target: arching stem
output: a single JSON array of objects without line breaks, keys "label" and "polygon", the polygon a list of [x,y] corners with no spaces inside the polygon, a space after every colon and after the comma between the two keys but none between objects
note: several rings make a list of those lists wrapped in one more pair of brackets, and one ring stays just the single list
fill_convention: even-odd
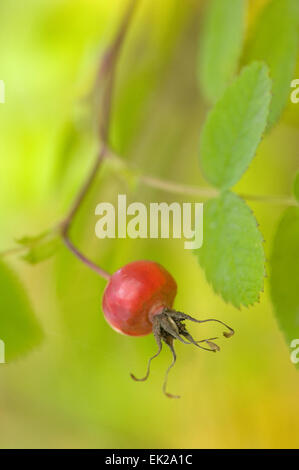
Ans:
[{"label": "arching stem", "polygon": [[96,265],[84,255],[75,247],[70,238],[70,228],[82,204],[96,177],[100,167],[105,157],[109,155],[107,148],[108,144],[113,93],[117,63],[120,53],[123,44],[138,0],[131,0],[128,8],[124,16],[114,40],[104,55],[100,63],[98,76],[95,85],[94,97],[102,85],[103,89],[103,94],[100,107],[97,111],[101,117],[98,132],[99,139],[101,143],[101,147],[94,164],[86,180],[79,191],[67,215],[61,224],[61,231],[62,237],[67,248],[82,262],[106,280],[109,280],[110,274]]}]

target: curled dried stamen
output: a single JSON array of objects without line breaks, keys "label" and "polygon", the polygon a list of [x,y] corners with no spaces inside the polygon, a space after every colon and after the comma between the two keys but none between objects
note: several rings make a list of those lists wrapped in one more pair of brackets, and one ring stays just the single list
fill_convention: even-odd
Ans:
[{"label": "curled dried stamen", "polygon": [[181,338],[180,333],[181,333],[178,327],[178,326],[172,318],[167,315],[165,315],[161,314],[160,325],[167,333],[176,339],[185,344],[191,344]]},{"label": "curled dried stamen", "polygon": [[163,393],[169,398],[173,398],[177,399],[181,397],[178,395],[174,395],[166,391],[167,384],[168,380],[168,376],[169,372],[176,362],[176,354],[173,345],[173,338],[169,337],[165,339],[164,340],[166,344],[167,344],[171,351],[173,356],[173,360],[166,372],[165,375],[163,386]]},{"label": "curled dried stamen", "polygon": [[[172,362],[166,371],[163,387],[163,393],[170,398],[180,398],[179,396],[170,394],[167,390],[166,391],[169,372],[176,363],[176,354],[173,345],[174,338],[185,344],[192,344],[206,351],[216,352],[220,350],[220,347],[213,341],[219,338],[218,337],[208,338],[196,341],[187,330],[184,323],[185,320],[190,320],[197,323],[217,322],[225,326],[229,330],[224,332],[223,335],[228,338],[234,334],[234,330],[221,321],[216,319],[198,320],[184,313],[166,308],[160,313],[153,316],[153,333],[158,346],[158,350],[156,354],[149,359],[146,374],[143,378],[137,379],[135,375],[131,374],[132,379],[136,381],[144,381],[149,377],[150,371],[151,361],[159,355],[162,349],[162,341],[165,342],[170,349],[172,353],[173,358]],[[202,346],[203,342],[208,347]]]},{"label": "curled dried stamen", "polygon": [[148,379],[150,373],[150,369],[151,361],[159,355],[162,349],[162,344],[160,340],[160,342],[158,352],[153,356],[150,358],[148,362],[146,375],[142,378],[136,378],[136,376],[135,375],[131,373],[130,375],[133,380],[138,381],[144,381]]},{"label": "curled dried stamen", "polygon": [[167,314],[172,318],[178,320],[189,320],[197,323],[216,322],[221,324],[226,327],[229,331],[227,332],[223,332],[223,337],[224,335],[227,339],[234,335],[234,330],[226,324],[218,319],[214,319],[198,320],[182,312],[171,310],[167,310]]},{"label": "curled dried stamen", "polygon": [[200,343],[210,341],[216,340],[219,338],[217,337],[212,337],[214,338],[209,338],[197,341],[196,342],[196,343]]},{"label": "curled dried stamen", "polygon": [[220,351],[220,347],[215,343],[212,342],[208,340],[204,341],[211,347],[211,350],[217,352],[215,351]]},{"label": "curled dried stamen", "polygon": [[[185,326],[182,322],[182,320],[178,320],[178,325],[179,333],[189,340],[191,344],[193,344],[198,347],[205,350],[215,352],[220,350],[220,347],[216,344],[211,341],[219,338],[217,337],[209,338],[198,341],[195,341],[192,336],[187,330]],[[206,347],[200,345],[200,343],[205,343],[210,347],[208,348],[204,348]]]},{"label": "curled dried stamen", "polygon": [[204,342],[208,344],[210,346],[211,350],[218,351],[220,351],[220,347],[215,343],[212,341],[218,339],[218,337],[212,337],[214,338],[203,339],[205,340],[196,341],[197,344],[200,343]]},{"label": "curled dried stamen", "polygon": [[[189,332],[185,331],[181,334],[185,337],[190,340],[190,344],[191,343],[198,347],[207,351],[210,351],[215,352],[220,350],[219,346],[214,343],[208,339],[206,339],[199,341],[195,341]],[[200,345],[199,343],[205,343],[209,345],[211,347],[209,348],[205,348],[205,347]]]},{"label": "curled dried stamen", "polygon": [[146,375],[142,378],[137,379],[135,375],[131,373],[130,375],[133,380],[138,381],[144,381],[148,379],[150,372],[150,367],[152,360],[158,356],[161,352],[162,349],[161,330],[159,322],[155,321],[153,323],[153,333],[158,346],[158,350],[156,354],[151,357],[148,362]]}]

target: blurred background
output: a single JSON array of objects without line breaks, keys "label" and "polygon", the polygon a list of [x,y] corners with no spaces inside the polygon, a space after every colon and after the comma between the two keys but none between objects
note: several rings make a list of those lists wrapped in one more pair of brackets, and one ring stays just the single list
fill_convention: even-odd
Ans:
[{"label": "blurred background", "polygon": [[[299,375],[290,359],[290,352],[278,327],[270,300],[267,281],[260,303],[251,308],[238,310],[228,305],[214,293],[192,253],[183,249],[183,240],[98,240],[95,235],[95,206],[102,201],[116,202],[118,193],[127,194],[128,202],[203,201],[145,187],[125,172],[106,165],[86,199],[73,227],[72,238],[83,251],[106,270],[113,272],[126,263],[139,259],[151,259],[164,265],[178,281],[178,292],[175,307],[194,316],[219,318],[233,326],[237,334],[229,341],[221,343],[221,352],[215,355],[180,344],[176,345],[178,361],[170,376],[169,391],[182,395],[181,400],[168,400],[162,393],[161,388],[165,370],[171,359],[166,348],[153,365],[150,380],[145,383],[134,383],[128,373],[144,374],[148,357],[156,350],[153,337],[133,338],[116,334],[104,320],[100,304],[105,282],[79,262],[62,245],[53,258],[32,266],[13,256],[8,260],[26,287],[45,336],[43,342],[29,354],[11,363],[0,365],[0,447],[5,448],[26,447],[43,448],[224,448],[299,447]],[[88,95],[93,83],[100,56],[113,37],[127,3],[123,0],[30,0],[21,3],[2,0],[0,6],[0,79],[6,83],[6,103],[0,105],[0,176],[1,250],[11,247],[17,237],[38,234],[55,225],[65,214],[93,161],[97,144],[93,135]],[[206,186],[198,165],[198,147],[200,130],[208,108],[201,95],[195,76],[204,0],[141,0],[119,63],[114,103],[111,139],[115,152],[137,172],[192,185]],[[234,189],[243,193],[289,195],[299,159],[299,106],[290,102],[280,122],[264,140],[248,171]],[[270,253],[275,230],[283,210],[281,206],[250,202],[264,235],[266,255]],[[247,21],[248,31],[266,0],[250,0]],[[215,328],[194,325],[192,333],[198,338],[215,333]]]}]

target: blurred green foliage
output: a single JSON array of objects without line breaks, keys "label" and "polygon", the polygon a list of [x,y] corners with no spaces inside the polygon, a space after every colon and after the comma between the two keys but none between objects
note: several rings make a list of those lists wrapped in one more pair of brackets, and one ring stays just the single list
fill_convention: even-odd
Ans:
[{"label": "blurred green foliage", "polygon": [[[181,240],[97,240],[94,233],[96,205],[102,201],[116,203],[118,193],[127,193],[128,201],[184,201],[191,200],[128,182],[126,176],[103,169],[80,211],[71,235],[79,247],[96,262],[112,272],[129,261],[146,258],[160,262],[174,275],[179,287],[175,307],[203,319],[216,316],[234,326],[237,335],[229,342],[224,342],[220,354],[211,355],[178,344],[178,363],[169,383],[183,396],[179,402],[165,399],[160,388],[164,371],[170,360],[167,352],[156,361],[150,382],[136,385],[129,377],[130,370],[142,373],[146,359],[154,350],[154,338],[131,338],[118,335],[105,323],[101,309],[101,299],[105,283],[61,247],[57,255],[34,267],[14,259],[10,262],[22,280],[34,309],[17,305],[17,312],[27,312],[17,330],[32,336],[31,346],[40,336],[35,316],[46,334],[43,343],[32,353],[11,364],[0,365],[0,447],[159,447],[296,447],[299,429],[298,374],[290,360],[290,353],[274,317],[268,283],[259,304],[239,312],[216,295],[207,282],[194,256],[184,250]],[[101,54],[113,36],[126,3],[120,0],[28,0],[24,3],[2,0],[0,7],[0,78],[6,82],[6,103],[0,107],[1,138],[0,143],[0,208],[3,221],[0,240],[3,249],[15,239],[31,233],[41,233],[58,222],[66,211],[93,161],[96,149],[90,114],[89,96]],[[198,136],[207,111],[197,85],[198,44],[206,1],[165,0],[158,2],[142,0],[119,62],[114,103],[111,139],[114,150],[138,172],[195,185],[206,185],[198,167]],[[298,161],[299,108],[288,100],[284,72],[284,103],[289,102],[281,121],[264,140],[250,166],[234,190],[241,193],[290,195]],[[280,206],[250,202],[265,239],[266,256],[270,254],[275,231],[284,209]],[[17,314],[8,302],[27,297],[12,280],[1,303],[1,317],[12,320]],[[247,41],[252,34],[267,0],[254,0],[248,4]],[[296,53],[286,47],[282,55],[288,75]],[[215,335],[214,327],[194,327],[194,336]],[[280,50],[275,23],[266,30],[273,35],[273,50]],[[298,325],[293,322],[294,338],[299,337]],[[292,78],[299,77],[298,59]],[[292,308],[298,298],[292,289]],[[273,58],[273,76],[277,61]],[[295,272],[293,258],[290,272]],[[298,249],[295,238],[292,247]]]},{"label": "blurred green foliage", "polygon": [[245,21],[247,2],[246,0],[231,0],[229,3],[222,0],[210,0],[207,4],[207,9],[203,23],[203,33],[201,38],[199,50],[198,71],[199,78],[204,95],[209,101],[213,102],[217,101],[222,94],[238,68],[238,62],[241,54],[245,32]]},{"label": "blurred green foliage", "polygon": [[268,128],[270,129],[278,120],[284,108],[289,96],[289,91],[295,68],[296,60],[298,56],[298,32],[299,28],[298,13],[298,4],[297,0],[272,0],[264,10],[257,21],[247,45],[247,50],[245,55],[247,63],[253,60],[264,60],[268,65],[270,69],[270,74],[273,81],[273,97],[270,112]]},{"label": "blurred green foliage", "polygon": [[6,265],[1,260],[0,269],[0,285],[1,313],[0,318],[1,322],[0,326],[1,338],[5,345],[5,362],[9,362],[24,355],[40,343],[42,336],[41,329],[36,319],[29,301],[20,282]]},{"label": "blurred green foliage", "polygon": [[298,337],[294,334],[298,331],[299,319],[299,297],[298,293],[299,277],[299,207],[293,207],[286,210],[279,224],[277,232],[275,236],[273,250],[271,257],[271,293],[277,317],[288,344]]}]

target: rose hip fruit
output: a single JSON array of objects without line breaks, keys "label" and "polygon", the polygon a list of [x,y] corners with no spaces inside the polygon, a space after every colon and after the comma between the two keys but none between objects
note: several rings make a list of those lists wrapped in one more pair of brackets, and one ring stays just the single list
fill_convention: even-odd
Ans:
[{"label": "rose hip fruit", "polygon": [[109,324],[117,331],[124,334],[132,336],[143,336],[152,332],[153,328],[153,316],[160,313],[166,308],[171,308],[177,291],[177,286],[175,281],[172,277],[163,267],[156,263],[148,261],[136,261],[126,265],[113,274],[105,290],[103,301],[103,309],[105,317]]},{"label": "rose hip fruit", "polygon": [[171,309],[177,292],[177,286],[175,280],[160,264],[150,261],[135,261],[124,266],[112,275],[104,292],[103,305],[104,316],[113,329],[120,333],[131,336],[144,336],[152,332],[158,346],[158,352],[149,360],[146,375],[142,379],[138,379],[131,373],[132,378],[137,381],[145,381],[149,375],[151,361],[160,354],[163,342],[171,349],[173,361],[167,370],[163,386],[164,393],[171,398],[179,398],[178,396],[172,395],[166,391],[168,373],[175,363],[176,357],[172,341],[176,339],[185,344],[192,344],[202,349],[214,352],[221,350],[213,341],[218,338],[212,338],[196,341],[187,330],[184,321],[188,320],[198,323],[214,321],[223,324],[228,330],[222,334],[228,338],[234,334],[233,329],[217,319],[198,320],[186,314]]}]

